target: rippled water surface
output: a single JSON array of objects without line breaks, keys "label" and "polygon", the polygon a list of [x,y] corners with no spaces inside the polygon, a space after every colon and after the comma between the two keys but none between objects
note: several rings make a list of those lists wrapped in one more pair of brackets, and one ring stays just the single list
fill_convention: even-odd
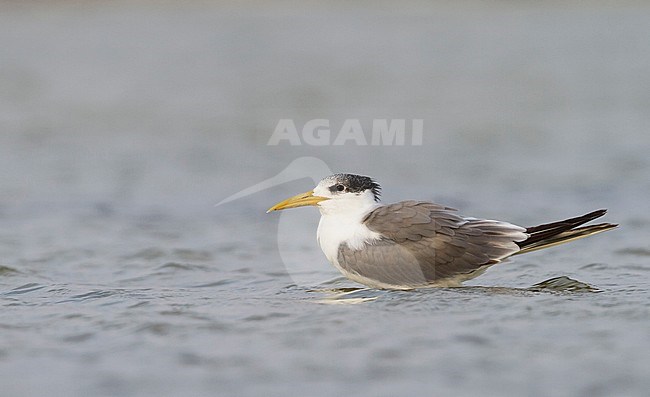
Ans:
[{"label": "rippled water surface", "polygon": [[[552,6],[415,4],[277,5],[113,3],[63,3],[6,4],[0,18],[0,388],[2,396],[337,395],[381,396],[416,395],[645,396],[650,388],[650,133],[650,9],[639,2],[611,8],[599,3],[570,8]],[[619,229],[553,249],[517,257],[496,266],[464,288],[396,292],[366,289],[342,278],[326,261],[314,240],[318,215],[314,208],[264,214],[273,203],[309,188],[329,170],[371,174],[383,185],[385,202],[411,198],[437,201],[460,209],[462,214],[506,220],[527,226],[609,208],[605,221],[622,224]],[[369,135],[373,119],[424,119],[422,146],[354,146],[266,145],[279,119],[293,118],[299,129],[308,119],[330,119],[333,139],[346,119],[359,119]],[[215,207],[222,200],[287,169],[291,181]]]}]

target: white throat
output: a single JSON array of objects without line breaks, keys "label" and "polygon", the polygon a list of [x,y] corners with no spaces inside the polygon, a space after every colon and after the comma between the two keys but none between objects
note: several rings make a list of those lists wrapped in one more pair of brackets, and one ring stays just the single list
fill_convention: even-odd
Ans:
[{"label": "white throat", "polygon": [[[368,229],[361,221],[371,211],[378,207],[371,192],[366,191],[359,194],[345,194],[319,203],[321,218],[319,223],[317,236],[319,244],[328,261],[341,270],[338,263],[338,254],[340,243],[346,243],[351,249],[362,249],[366,243],[381,238],[381,235]],[[315,194],[319,193],[315,190]]]}]

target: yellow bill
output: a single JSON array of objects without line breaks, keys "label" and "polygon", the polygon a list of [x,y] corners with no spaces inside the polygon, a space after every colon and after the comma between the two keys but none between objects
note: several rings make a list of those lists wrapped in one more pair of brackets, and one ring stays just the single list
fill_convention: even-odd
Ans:
[{"label": "yellow bill", "polygon": [[329,198],[318,196],[314,196],[312,190],[289,198],[276,204],[267,211],[267,213],[274,211],[305,206],[313,206],[317,205],[320,201],[328,200]]}]

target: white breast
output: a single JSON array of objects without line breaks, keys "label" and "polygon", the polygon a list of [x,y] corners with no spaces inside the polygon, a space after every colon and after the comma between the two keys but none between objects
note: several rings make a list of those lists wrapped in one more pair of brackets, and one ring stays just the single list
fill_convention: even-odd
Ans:
[{"label": "white breast", "polygon": [[368,213],[380,206],[375,200],[374,194],[369,190],[357,194],[349,193],[332,196],[326,187],[319,185],[314,190],[314,194],[332,198],[319,203],[319,210],[321,214],[317,236],[319,244],[328,261],[345,274],[338,263],[338,252],[341,244],[346,243],[351,249],[361,249],[369,242],[381,238],[381,235],[368,229],[362,222]]},{"label": "white breast", "polygon": [[317,236],[319,244],[328,261],[341,270],[338,261],[338,253],[340,244],[345,243],[352,249],[361,249],[369,242],[381,238],[380,234],[372,231],[361,223],[363,216],[356,217],[344,216],[340,216],[332,214],[323,214],[320,219]]}]

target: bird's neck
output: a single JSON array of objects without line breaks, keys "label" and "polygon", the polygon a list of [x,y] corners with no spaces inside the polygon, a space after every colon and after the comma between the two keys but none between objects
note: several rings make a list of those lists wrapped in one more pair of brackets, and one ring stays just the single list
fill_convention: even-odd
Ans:
[{"label": "bird's neck", "polygon": [[324,211],[321,207],[321,217],[318,229],[318,242],[322,250],[330,262],[336,266],[338,262],[337,258],[340,244],[345,243],[352,249],[362,249],[365,244],[382,236],[368,229],[362,222],[363,218],[371,211],[380,205],[373,202],[366,206],[359,206],[355,208],[343,208],[339,206],[338,210]]}]

